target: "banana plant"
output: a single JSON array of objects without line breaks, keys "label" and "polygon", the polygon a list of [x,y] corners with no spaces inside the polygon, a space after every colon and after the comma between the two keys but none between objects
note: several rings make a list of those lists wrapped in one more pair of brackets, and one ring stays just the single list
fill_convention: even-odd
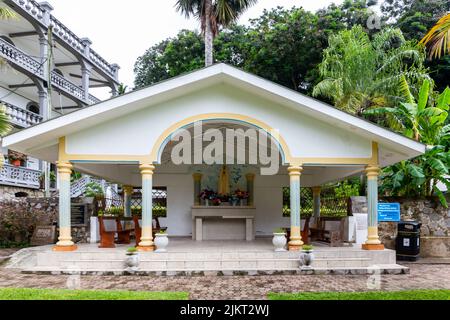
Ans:
[{"label": "banana plant", "polygon": [[433,95],[430,81],[424,81],[416,101],[408,88],[402,88],[406,99],[396,108],[381,108],[365,111],[366,115],[386,115],[397,123],[397,127],[405,135],[428,146],[425,154],[411,161],[404,161],[383,170],[381,191],[387,194],[402,196],[438,196],[443,205],[447,207],[447,202],[442,192],[438,187],[439,182],[445,185],[450,191],[450,183],[448,178],[450,165],[450,127],[449,122],[450,88],[446,88],[441,94]]}]

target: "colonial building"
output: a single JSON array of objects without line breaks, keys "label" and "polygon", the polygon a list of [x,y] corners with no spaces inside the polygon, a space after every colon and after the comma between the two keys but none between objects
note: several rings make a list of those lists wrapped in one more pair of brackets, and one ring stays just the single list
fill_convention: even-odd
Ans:
[{"label": "colonial building", "polygon": [[[0,73],[0,104],[4,105],[15,130],[20,130],[61,115],[92,105],[101,101],[96,94],[106,97],[116,94],[119,85],[118,76],[119,66],[108,62],[92,48],[92,42],[87,38],[78,36],[52,14],[53,8],[48,2],[37,2],[33,0],[5,0],[0,2],[0,6],[7,7],[17,15],[13,18],[0,20],[0,58],[2,62]],[[29,193],[40,188],[42,171],[42,162],[33,157],[18,155],[4,148],[2,152],[6,157],[5,162],[0,174],[0,188],[12,188],[16,192],[22,190]]]}]

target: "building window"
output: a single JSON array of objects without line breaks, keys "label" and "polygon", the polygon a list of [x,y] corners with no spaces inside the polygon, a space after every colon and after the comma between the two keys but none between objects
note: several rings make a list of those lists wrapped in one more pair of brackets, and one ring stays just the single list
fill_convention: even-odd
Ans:
[{"label": "building window", "polygon": [[27,104],[26,108],[27,110],[36,114],[40,114],[40,110],[39,106],[35,103],[33,102],[31,102]]}]

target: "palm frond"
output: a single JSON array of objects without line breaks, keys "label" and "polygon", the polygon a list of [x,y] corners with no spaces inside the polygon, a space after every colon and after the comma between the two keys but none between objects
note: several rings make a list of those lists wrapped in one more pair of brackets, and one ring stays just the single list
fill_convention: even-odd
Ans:
[{"label": "palm frond", "polygon": [[425,36],[420,43],[425,45],[429,49],[429,58],[441,58],[441,56],[450,53],[450,14],[448,14],[441,18],[437,23]]},{"label": "palm frond", "polygon": [[12,127],[9,122],[10,122],[9,118],[5,111],[6,109],[4,105],[0,104],[0,137],[1,137],[7,134],[11,131]]},{"label": "palm frond", "polygon": [[16,17],[16,13],[8,8],[4,7],[0,7],[0,19],[2,20],[7,19],[11,19]]}]

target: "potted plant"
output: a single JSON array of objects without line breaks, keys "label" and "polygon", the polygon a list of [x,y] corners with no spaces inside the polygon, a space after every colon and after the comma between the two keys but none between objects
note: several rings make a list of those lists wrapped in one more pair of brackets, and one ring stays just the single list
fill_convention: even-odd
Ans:
[{"label": "potted plant", "polygon": [[302,248],[302,252],[300,256],[300,263],[302,267],[302,269],[309,269],[313,268],[311,266],[315,259],[314,252],[313,248],[314,249],[312,245],[304,245]]},{"label": "potted plant", "polygon": [[216,193],[213,191],[208,189],[204,189],[200,194],[199,196],[201,200],[203,200],[205,204],[205,206],[209,206],[210,205],[210,201],[214,200],[216,197]]},{"label": "potted plant", "polygon": [[166,230],[161,230],[161,231],[155,234],[155,238],[154,243],[156,247],[155,253],[156,252],[160,253],[164,252],[167,252],[167,247],[169,243],[168,235]]},{"label": "potted plant", "polygon": [[249,198],[249,196],[248,192],[244,191],[242,191],[238,189],[238,190],[235,191],[235,196],[239,199],[240,203],[240,206],[244,206],[244,201]]},{"label": "potted plant", "polygon": [[128,271],[135,271],[138,269],[139,263],[139,257],[137,248],[133,247],[129,248],[128,248],[126,253],[127,257],[125,261],[126,266]]},{"label": "potted plant", "polygon": [[99,184],[94,182],[89,182],[91,183],[86,184],[83,200],[84,203],[92,203],[96,199],[102,199],[104,196],[103,190],[101,186]]},{"label": "potted plant", "polygon": [[272,242],[275,248],[275,252],[283,252],[287,250],[285,249],[287,242],[286,233],[284,229],[280,228],[275,230],[274,231],[273,236],[274,234],[273,240]]},{"label": "potted plant", "polygon": [[23,161],[25,161],[27,157],[23,154],[15,151],[9,150],[8,155],[8,159],[10,163],[14,166],[19,167],[21,166]]}]

